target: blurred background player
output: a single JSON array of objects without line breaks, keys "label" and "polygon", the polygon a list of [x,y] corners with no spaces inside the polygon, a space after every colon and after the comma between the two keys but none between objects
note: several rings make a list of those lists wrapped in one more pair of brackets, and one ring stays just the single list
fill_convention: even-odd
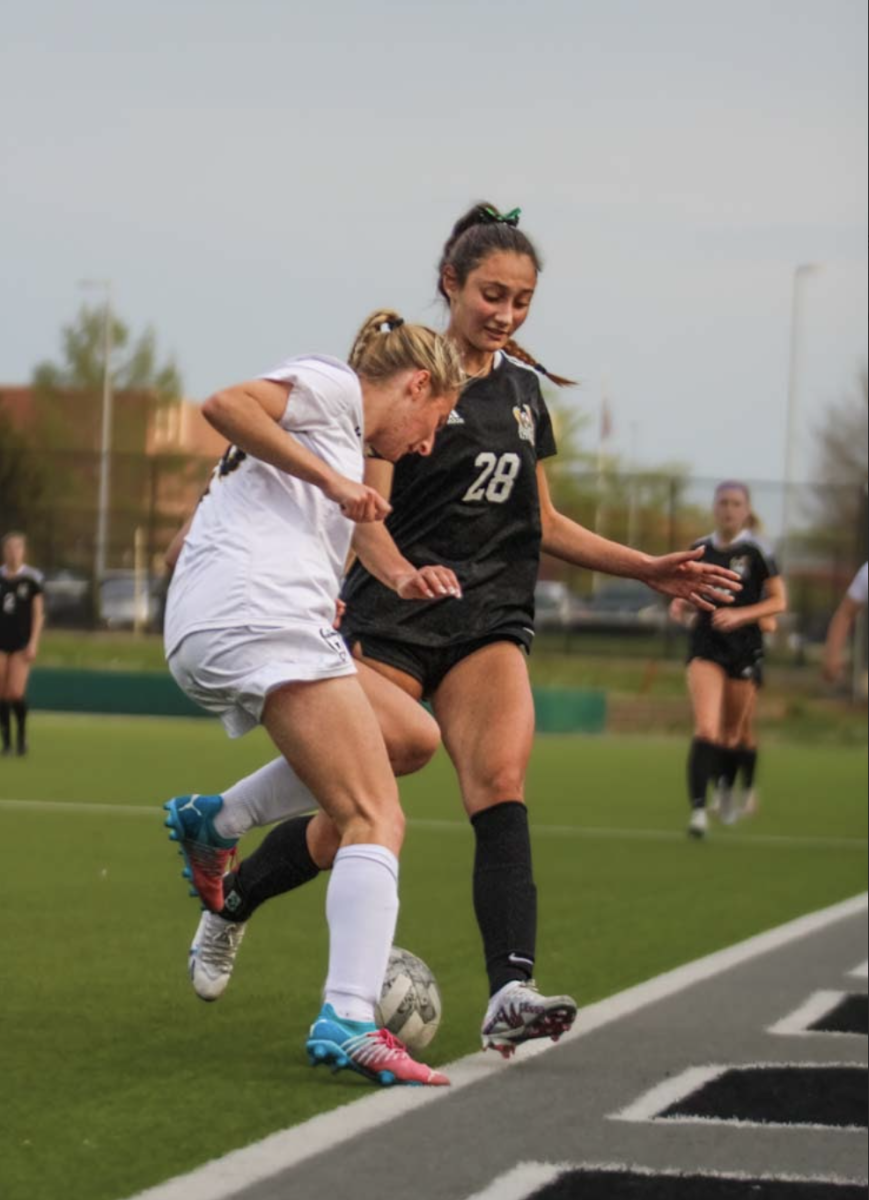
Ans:
[{"label": "blurred background player", "polygon": [[21,757],[28,752],[26,691],[31,668],[37,656],[44,622],[44,590],[40,573],[25,564],[26,540],[23,534],[11,531],[2,540],[3,563],[0,567],[0,751],[5,757],[13,753],[12,732],[12,715],[16,721],[15,752]]},{"label": "blurred background player", "polygon": [[[489,982],[489,1001],[482,1025],[482,1045],[509,1056],[527,1040],[560,1036],[575,1020],[576,1004],[568,995],[542,995],[533,980],[537,953],[537,894],[524,785],[535,733],[534,705],[526,661],[534,638],[534,595],[542,549],[574,565],[642,580],[658,590],[712,609],[726,586],[739,587],[736,574],[701,562],[701,549],[655,558],[598,537],[555,510],[542,463],[557,452],[551,421],[541,390],[541,377],[563,385],[513,340],[529,314],[542,264],[535,246],[518,227],[519,210],[504,215],[488,204],[478,204],[460,218],[443,248],[438,269],[438,288],[449,309],[448,337],[457,345],[470,380],[431,457],[397,464],[370,462],[365,479],[391,500],[393,510],[386,524],[357,530],[353,543],[360,557],[345,586],[344,634],[356,657],[416,700],[429,699],[459,780],[462,798],[477,841],[472,892]],[[328,859],[334,834],[322,816],[298,819],[276,828],[225,885],[227,906],[216,920],[246,920],[262,897],[305,884]],[[432,561],[455,572],[463,599],[432,597],[432,603],[405,605],[388,585]],[[253,893],[245,887],[245,870],[256,880]]]},{"label": "blurred background player", "polygon": [[786,590],[773,557],[757,538],[749,488],[741,482],[725,481],[716,489],[713,513],[716,531],[693,545],[704,548],[706,560],[734,570],[742,582],[742,589],[734,598],[734,606],[711,612],[697,612],[678,598],[671,606],[671,616],[691,628],[688,658],[688,684],[694,717],[694,734],[688,759],[688,786],[692,812],[688,833],[699,840],[708,833],[707,801],[709,785],[725,781],[719,799],[721,821],[731,823],[737,817],[732,788],[741,764],[747,771],[747,792],[753,791],[756,750],[747,742],[762,669],[764,645],[761,623],[787,610]]},{"label": "blurred background player", "polygon": [[[758,794],[755,786],[759,764],[759,750],[756,720],[759,694],[764,682],[763,662],[761,659],[752,679],[740,729],[736,734],[728,730],[728,747],[732,748],[735,742],[736,754],[725,753],[722,772],[708,811],[723,814],[725,823],[733,823],[737,820],[755,815],[758,809]],[[758,623],[764,639],[776,633],[778,626],[777,617],[762,617]],[[745,529],[760,539],[762,523],[752,509]]]},{"label": "blurred background player", "polygon": [[823,675],[830,682],[838,682],[842,677],[845,666],[845,651],[852,630],[860,613],[865,610],[869,601],[869,564],[864,563],[858,572],[840,603],[829,625],[824,650]]},{"label": "blurred background player", "polygon": [[[178,560],[168,595],[165,644],[169,668],[182,689],[203,708],[219,716],[230,737],[240,737],[261,723],[287,762],[328,816],[340,842],[326,899],[331,951],[323,1007],[306,1043],[310,1061],[351,1069],[381,1084],[444,1085],[448,1079],[411,1059],[403,1046],[375,1024],[374,1015],[391,949],[398,910],[398,858],[404,835],[404,820],[393,775],[375,716],[358,682],[353,661],[332,623],[355,522],[382,522],[390,505],[363,481],[363,437],[388,462],[412,453],[427,455],[453,407],[465,377],[452,344],[424,327],[407,325],[394,312],[371,316],[358,335],[348,365],[318,355],[287,360],[265,376],[215,394],[203,407],[204,416],[232,443],[193,519]],[[223,821],[223,797],[190,795],[168,801],[166,822],[186,859],[188,876],[207,907],[222,899],[222,876],[237,839]]]}]

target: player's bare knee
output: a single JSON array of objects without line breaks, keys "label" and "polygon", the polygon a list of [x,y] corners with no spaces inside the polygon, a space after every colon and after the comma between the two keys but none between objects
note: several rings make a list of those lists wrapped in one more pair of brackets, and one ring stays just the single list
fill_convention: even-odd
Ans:
[{"label": "player's bare knee", "polygon": [[441,741],[440,731],[435,722],[416,728],[412,736],[402,744],[390,748],[390,760],[395,775],[399,777],[416,773],[424,768],[430,761],[439,748]]},{"label": "player's bare knee", "polygon": [[475,780],[469,791],[474,800],[474,807],[482,809],[508,802],[524,801],[525,780],[524,771],[513,767],[506,767]]},{"label": "player's bare knee", "polygon": [[696,739],[714,743],[720,742],[720,727],[717,723],[715,724],[699,721],[695,724],[694,735]]}]

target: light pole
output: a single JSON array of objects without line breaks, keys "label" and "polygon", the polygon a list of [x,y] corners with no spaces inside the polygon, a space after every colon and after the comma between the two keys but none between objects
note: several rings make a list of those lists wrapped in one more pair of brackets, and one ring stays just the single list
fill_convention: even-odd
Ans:
[{"label": "light pole", "polygon": [[798,389],[802,355],[803,295],[805,281],[822,269],[819,264],[807,263],[796,267],[793,274],[786,423],[785,440],[785,461],[783,517],[782,526],[782,557],[787,568],[788,564],[793,507],[792,495],[795,481],[798,440]]},{"label": "light pole", "polygon": [[109,279],[88,279],[80,281],[80,286],[87,288],[101,288],[105,294],[103,326],[103,362],[99,484],[98,495],[95,558],[95,582],[98,590],[106,570],[111,472],[111,454],[113,411],[113,393],[111,368],[113,315],[112,308],[112,285]]}]

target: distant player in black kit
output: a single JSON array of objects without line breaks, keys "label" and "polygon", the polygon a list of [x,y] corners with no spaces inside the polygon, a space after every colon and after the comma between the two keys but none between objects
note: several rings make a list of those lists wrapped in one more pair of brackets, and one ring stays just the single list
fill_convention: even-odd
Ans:
[{"label": "distant player in black kit", "polygon": [[26,755],[28,746],[26,729],[27,713],[26,691],[30,669],[37,655],[44,621],[44,604],[41,574],[24,564],[26,541],[21,533],[9,533],[2,540],[3,564],[0,568],[0,741],[4,757],[12,753],[12,716],[14,712],[17,724],[16,752],[20,756]]},{"label": "distant player in black kit", "polygon": [[[428,697],[459,779],[464,805],[475,832],[474,904],[484,949],[491,998],[482,1026],[483,1045],[509,1057],[521,1042],[562,1035],[575,1020],[576,1004],[569,996],[541,996],[533,981],[537,949],[537,904],[525,794],[525,776],[534,738],[535,714],[526,660],[534,635],[534,593],[542,549],[574,565],[642,580],[658,590],[712,609],[725,586],[738,587],[737,575],[699,562],[702,550],[654,558],[596,536],[555,511],[542,463],[557,452],[552,425],[540,388],[542,376],[562,384],[512,340],[529,313],[542,263],[532,242],[518,228],[518,211],[503,215],[487,204],[478,204],[456,223],[439,263],[439,289],[450,310],[449,330],[471,379],[429,459],[419,463],[371,464],[366,480],[391,499],[393,514],[373,536],[358,529],[354,544],[362,562],[351,571],[343,596],[348,608],[342,630],[357,659],[417,700]],[[244,920],[263,899],[307,882],[328,859],[334,834],[321,814],[280,825],[225,884],[226,909],[214,921]],[[442,567],[442,579],[429,593],[430,604],[394,601],[390,588],[432,562]],[[228,954],[219,966],[228,978],[233,966]]]},{"label": "distant player in black kit", "polygon": [[731,608],[699,613],[679,598],[670,606],[673,617],[691,627],[688,661],[688,683],[694,714],[694,733],[688,761],[688,783],[692,812],[688,833],[701,840],[708,832],[707,796],[710,783],[722,783],[720,816],[728,824],[738,817],[732,798],[733,785],[740,767],[746,770],[752,791],[757,748],[743,742],[750,723],[762,671],[764,626],[787,608],[786,590],[773,557],[753,533],[750,489],[741,482],[725,481],[716,490],[714,507],[715,533],[693,544],[705,549],[705,560],[736,571],[744,585]]}]

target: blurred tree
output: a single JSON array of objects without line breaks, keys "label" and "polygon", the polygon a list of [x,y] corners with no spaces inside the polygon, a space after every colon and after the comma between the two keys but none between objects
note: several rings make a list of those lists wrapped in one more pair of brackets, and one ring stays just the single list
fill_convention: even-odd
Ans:
[{"label": "blurred tree", "polygon": [[816,476],[818,484],[812,497],[812,507],[822,526],[835,531],[854,530],[855,541],[860,538],[860,555],[864,554],[866,529],[866,489],[869,482],[869,381],[865,366],[859,373],[856,386],[846,395],[828,405],[823,423],[815,430],[818,441]]},{"label": "blurred tree", "polygon": [[[588,449],[585,444],[592,418],[567,402],[562,395],[546,390],[546,402],[552,416],[559,454],[546,467],[551,494],[557,509],[585,527],[613,540],[632,545],[650,553],[662,553],[685,548],[706,530],[709,523],[709,510],[686,503],[686,495],[690,482],[689,468],[680,462],[664,463],[652,470],[629,471],[618,455],[607,453],[601,457],[597,449]],[[585,592],[591,585],[591,575],[546,559],[545,576],[567,579],[574,591]]]},{"label": "blurred tree", "polygon": [[[92,561],[99,469],[105,341],[105,307],[82,305],[74,321],[62,329],[59,361],[42,361],[34,370],[32,381],[34,411],[32,441],[51,465],[51,485],[44,514],[53,547],[64,547],[59,556],[65,564],[86,568]],[[135,336],[118,316],[112,317],[110,371],[113,394],[113,406],[109,564],[116,565],[130,553],[135,530],[153,507],[155,461],[150,454],[152,434],[160,410],[181,398],[181,377],[173,359],[160,360],[153,328]]]},{"label": "blurred tree", "polygon": [[[77,450],[99,450],[104,364],[104,308],[83,305],[74,322],[63,328],[61,362],[43,361],[34,370],[32,382],[36,402],[39,443],[48,449]],[[110,367],[114,396],[113,451],[121,453],[143,453],[150,423],[157,408],[181,397],[181,378],[173,359],[159,363],[154,330],[150,327],[135,340],[126,324],[113,316],[111,334],[112,353]]]},{"label": "blurred tree", "polygon": [[2,525],[0,536],[12,528],[18,528],[26,531],[34,513],[38,512],[47,490],[47,474],[44,462],[35,453],[28,439],[18,431],[6,412],[0,406],[0,510]]}]

